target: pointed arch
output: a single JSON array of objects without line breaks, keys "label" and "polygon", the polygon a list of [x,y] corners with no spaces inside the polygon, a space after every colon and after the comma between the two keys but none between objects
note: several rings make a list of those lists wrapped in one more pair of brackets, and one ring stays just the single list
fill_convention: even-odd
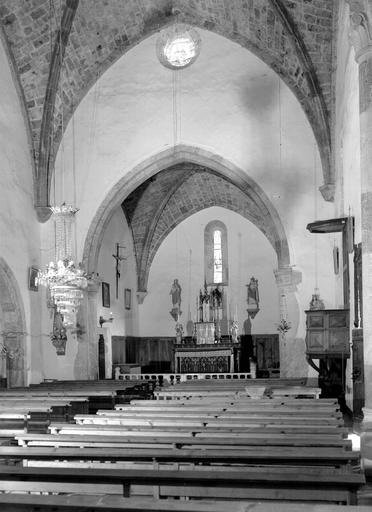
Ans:
[{"label": "pointed arch", "polygon": [[[139,186],[158,172],[184,162],[190,162],[205,168],[221,177],[228,182],[233,184],[240,192],[246,196],[265,221],[265,229],[260,228],[268,238],[273,246],[278,258],[278,267],[289,267],[290,261],[288,243],[282,223],[276,210],[269,199],[257,183],[242,170],[227,160],[203,149],[191,146],[179,145],[151,157],[134,168],[114,186],[99,207],[92,221],[85,240],[83,255],[83,263],[89,272],[96,272],[99,254],[104,232],[115,210],[120,207],[124,199]],[[144,268],[140,263],[141,258],[137,258],[138,292],[146,292],[148,273],[154,256],[162,241],[176,225],[193,213],[189,211],[176,218],[162,233],[153,244],[151,255],[141,260],[147,263]],[[199,210],[207,206],[200,205]],[[249,220],[253,221],[253,215]]]},{"label": "pointed arch", "polygon": [[10,386],[20,386],[25,385],[26,354],[25,349],[25,340],[26,330],[24,308],[18,284],[11,269],[4,259],[0,256],[0,341],[6,348],[10,356],[8,357]]}]

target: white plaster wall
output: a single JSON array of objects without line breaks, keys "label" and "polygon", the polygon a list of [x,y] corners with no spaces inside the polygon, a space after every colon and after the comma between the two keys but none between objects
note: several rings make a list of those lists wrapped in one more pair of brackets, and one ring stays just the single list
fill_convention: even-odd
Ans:
[{"label": "white plaster wall", "polygon": [[[350,23],[349,5],[343,0],[339,6],[339,28],[337,44],[337,53],[335,139],[336,194],[335,203],[336,211],[338,216],[345,216],[352,215],[355,219],[355,243],[361,243],[361,187],[360,164],[360,130],[359,107],[359,73],[358,66],[355,60],[355,53],[349,39]],[[350,270],[350,318],[351,330],[354,325],[354,288],[353,255],[349,255]],[[346,399],[348,404],[352,409],[352,361],[348,360],[346,372]],[[340,275],[337,284],[338,289],[342,290],[342,275]],[[341,236],[338,236],[339,243],[341,247]]]},{"label": "white plaster wall", "polygon": [[[229,161],[247,173],[265,192],[280,216],[289,243],[291,263],[303,275],[303,281],[298,287],[297,295],[300,320],[295,337],[303,339],[305,331],[304,311],[308,306],[316,284],[327,308],[339,306],[342,301],[336,288],[332,259],[333,239],[328,235],[313,235],[306,231],[306,225],[311,221],[335,217],[334,205],[324,202],[318,190],[323,181],[319,155],[311,129],[303,111],[292,93],[265,64],[245,49],[215,34],[200,30],[202,41],[202,51],[196,62],[190,67],[178,72],[175,81],[171,71],[160,64],[155,55],[156,36],[150,37],[128,52],[106,72],[79,105],[68,127],[56,164],[58,201],[73,201],[75,179],[77,204],[80,209],[77,220],[78,258],[80,261],[87,231],[94,216],[107,195],[123,177],[133,178],[133,167],[178,143],[203,149]],[[148,335],[144,311],[152,299],[148,296],[140,309],[140,325]],[[171,319],[169,315],[164,329],[169,333]],[[133,333],[137,332],[137,325],[133,324]],[[111,259],[108,268],[112,269]]]},{"label": "white plaster wall", "polygon": [[[102,294],[100,289],[98,296],[98,309],[97,326],[98,324],[98,318],[101,314],[105,319],[109,318],[111,311],[114,318],[113,323],[105,323],[104,327],[108,327],[110,335],[133,335],[138,333],[138,303],[136,297],[136,287],[137,283],[136,274],[136,269],[131,232],[130,232],[123,212],[120,207],[114,214],[108,226],[103,239],[99,257],[98,271],[100,280],[109,283],[110,287],[111,304],[110,308],[102,307]],[[126,249],[120,249],[120,254],[126,258],[120,265],[120,276],[118,290],[118,298],[116,298],[116,264],[113,254],[116,254],[116,243],[118,243]],[[124,289],[130,289],[132,294],[131,309],[129,310],[125,309],[124,298]]]},{"label": "white plaster wall", "polygon": [[279,315],[278,293],[273,271],[277,266],[276,254],[264,235],[251,223],[238,214],[219,207],[212,207],[201,211],[186,219],[174,229],[162,243],[152,263],[148,284],[148,294],[143,304],[139,306],[139,336],[175,336],[175,323],[169,312],[172,307],[170,291],[173,280],[177,277],[182,288],[181,321],[186,334],[186,322],[191,318],[194,322],[196,315],[196,299],[204,285],[204,229],[211,220],[219,220],[227,226],[229,284],[225,289],[230,319],[237,312],[239,324],[239,333],[242,333],[243,322],[247,318],[246,305],[247,284],[253,275],[259,281],[260,311],[252,322],[252,334],[261,333],[275,333]]},{"label": "white plaster wall", "polygon": [[349,23],[349,6],[343,2],[343,9],[340,8],[339,24],[338,53],[336,81],[336,115],[335,136],[336,188],[336,197],[335,206],[339,216],[353,215],[355,219],[355,243],[361,242],[361,187],[360,164],[360,130],[359,107],[359,74],[358,65],[355,60],[355,53],[348,36],[350,28]]},{"label": "white plaster wall", "polygon": [[[76,163],[77,201],[80,208],[78,227],[81,253],[84,236],[98,207],[115,184],[136,165],[176,143],[181,143],[203,148],[223,157],[247,172],[264,190],[277,209],[289,236],[293,262],[308,271],[309,249],[303,239],[305,225],[314,218],[314,181],[317,189],[322,183],[321,169],[313,135],[301,107],[291,92],[266,65],[248,51],[218,35],[200,30],[202,38],[202,51],[196,62],[190,67],[178,72],[177,89],[173,89],[172,71],[163,67],[158,61],[155,52],[156,36],[150,37],[131,50],[108,70],[82,101],[75,114],[75,138],[72,139],[72,121],[67,130],[64,147],[65,187],[64,197],[71,200],[72,166],[72,154],[74,149]],[[334,210],[317,195],[322,206],[315,217],[328,217]],[[179,132],[174,135],[176,118]],[[173,111],[174,99],[178,109]]]},{"label": "white plaster wall", "polygon": [[40,241],[38,224],[33,206],[33,185],[31,159],[24,119],[22,115],[21,105],[2,42],[0,43],[0,159],[1,164],[0,177],[1,200],[0,205],[0,253],[10,268],[18,284],[20,293],[23,299],[26,327],[27,380],[38,380],[41,374],[40,347],[40,292],[28,291],[28,271],[30,266],[40,266]]}]

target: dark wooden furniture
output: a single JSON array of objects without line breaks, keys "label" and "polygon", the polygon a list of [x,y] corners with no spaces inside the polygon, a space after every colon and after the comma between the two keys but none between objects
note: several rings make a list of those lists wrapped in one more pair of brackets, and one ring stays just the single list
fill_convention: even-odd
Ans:
[{"label": "dark wooden furniture", "polygon": [[[336,397],[344,403],[346,361],[350,356],[350,344],[349,313],[349,309],[325,309],[321,310],[306,310],[306,353],[308,362],[319,374],[319,385],[322,390],[322,397]],[[319,359],[319,367],[314,363],[313,359]]]},{"label": "dark wooden furniture", "polygon": [[[68,495],[33,495],[11,494],[0,494],[1,512],[26,512],[42,510],[44,512],[84,512],[111,512],[115,511],[126,512],[227,512],[241,512],[242,508],[241,502],[218,500],[219,501],[208,500],[208,502],[199,500],[188,501],[184,500],[153,500],[149,501],[148,497],[140,498],[125,498],[117,495],[95,496],[78,494]],[[268,502],[256,503],[250,502],[249,507],[250,512],[298,512],[298,505],[276,502],[272,503]],[[339,512],[339,505],[328,504],[317,504],[316,512]],[[343,505],[342,512],[369,512],[370,508],[350,505]],[[314,512],[314,504],[301,504],[301,512]]]},{"label": "dark wooden furniture", "polygon": [[309,310],[305,311],[306,317],[306,353],[313,358],[337,357],[350,358],[349,310],[347,309],[325,309],[323,310]]},{"label": "dark wooden furniture", "polygon": [[[347,504],[355,503],[358,489],[366,482],[359,466],[360,453],[352,451],[337,400],[295,399],[291,397],[251,399],[239,392],[233,398],[219,397],[208,389],[210,385],[229,394],[235,386],[241,389],[241,380],[225,382],[189,382],[189,388],[206,387],[203,396],[185,401],[171,400],[163,402],[152,400],[137,400],[132,404],[120,404],[116,410],[100,410],[95,414],[75,415],[75,423],[52,423],[49,428],[50,434],[25,433],[16,437],[21,446],[0,446],[0,459],[11,464],[0,463],[0,505],[2,497],[1,491],[54,493],[87,495],[100,494],[129,499],[146,497],[149,511],[162,498],[166,510],[179,510],[172,505],[184,502],[183,498],[208,504],[209,500],[258,501],[312,502]],[[225,510],[235,510],[224,503]],[[12,503],[20,503],[15,496]],[[189,510],[199,510],[193,506]]]}]

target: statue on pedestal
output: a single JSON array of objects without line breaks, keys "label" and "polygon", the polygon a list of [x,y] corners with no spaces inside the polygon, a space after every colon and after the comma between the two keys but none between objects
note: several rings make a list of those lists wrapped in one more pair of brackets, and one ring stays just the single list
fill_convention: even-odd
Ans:
[{"label": "statue on pedestal", "polygon": [[237,343],[238,341],[238,324],[237,320],[233,320],[230,330],[231,338],[233,343]]},{"label": "statue on pedestal", "polygon": [[249,317],[253,319],[259,311],[259,299],[258,284],[258,280],[252,276],[248,285],[247,286],[247,306],[248,304],[247,310]]},{"label": "statue on pedestal", "polygon": [[321,310],[325,309],[324,301],[320,298],[319,290],[316,288],[314,291],[314,293],[310,302],[309,307],[310,310]]},{"label": "statue on pedestal", "polygon": [[170,295],[172,296],[172,309],[170,313],[173,319],[178,323],[179,317],[182,313],[181,309],[181,295],[182,289],[178,281],[179,280],[175,278],[170,291]]},{"label": "statue on pedestal", "polygon": [[183,327],[181,323],[177,322],[175,327],[176,333],[176,341],[178,344],[182,343],[183,333]]}]

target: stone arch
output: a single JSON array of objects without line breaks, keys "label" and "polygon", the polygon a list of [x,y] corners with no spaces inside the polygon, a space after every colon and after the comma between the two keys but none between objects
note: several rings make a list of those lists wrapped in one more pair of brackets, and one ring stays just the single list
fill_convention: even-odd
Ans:
[{"label": "stone arch", "polygon": [[26,332],[25,331],[25,316],[23,304],[18,284],[12,271],[4,259],[0,256],[0,342],[8,351],[9,357],[7,357],[9,386],[20,386],[25,385],[26,352],[25,339]]},{"label": "stone arch", "polygon": [[[99,207],[92,221],[86,237],[83,253],[83,263],[88,272],[96,272],[99,254],[104,232],[115,210],[120,207],[124,199],[139,186],[154,175],[163,170],[183,162],[189,162],[206,167],[232,183],[241,191],[251,198],[266,216],[271,229],[271,242],[278,257],[278,268],[290,267],[290,260],[288,244],[283,226],[276,210],[269,199],[257,183],[242,170],[227,160],[204,149],[182,145],[179,145],[151,157],[135,167],[128,173],[113,187]],[[138,269],[138,273],[141,278],[138,291],[144,293],[146,289],[148,273],[152,258],[148,259],[145,269]],[[161,239],[157,241],[157,248],[161,242],[176,225],[171,225],[163,234]],[[185,214],[184,219],[189,215]]]},{"label": "stone arch", "polygon": [[[125,2],[116,2],[113,11],[91,3],[67,1],[60,14],[62,29],[60,38],[57,32],[54,44],[54,57],[49,67],[39,65],[38,70],[15,59],[18,67],[23,71],[19,78],[24,88],[25,102],[29,111],[35,161],[38,167],[35,177],[35,206],[40,221],[45,221],[49,216],[49,192],[54,159],[63,134],[62,125],[66,126],[75,109],[100,76],[116,61],[140,42],[174,22],[174,12],[178,11],[181,20],[192,25],[221,35],[249,50],[274,70],[294,93],[306,114],[317,141],[322,162],[324,181],[321,191],[326,200],[333,200],[334,172],[331,161],[330,104],[330,85],[329,70],[331,63],[321,54],[322,58],[312,53],[314,33],[311,24],[307,26],[299,17],[306,6],[302,6],[303,0],[286,3],[281,0],[251,0],[251,6],[237,11],[233,2],[227,3],[224,9],[217,9],[211,0],[193,3],[163,0],[154,6],[149,2],[141,8],[130,6]],[[19,17],[18,9],[9,8],[5,32],[9,48],[15,47],[20,48],[19,55],[27,54],[35,38],[35,33],[45,33],[48,29],[48,16],[38,17],[29,35],[19,38],[18,31],[12,31],[12,25]],[[64,55],[69,67],[68,73],[69,79],[64,79],[65,97],[63,104],[56,101],[56,91],[61,78],[60,55]],[[326,11],[327,16],[317,26],[317,37],[323,45],[327,44],[332,24],[331,11]],[[41,41],[35,53],[35,62],[45,61],[45,42]],[[93,31],[102,38],[99,45],[96,38],[90,36]],[[30,13],[25,7],[22,11],[23,16]],[[49,140],[51,132],[55,133],[53,142]],[[37,102],[44,97],[43,108]],[[48,9],[45,0],[43,8],[47,13]],[[126,25],[133,18],[137,22]],[[85,42],[81,47],[77,40]]]}]

